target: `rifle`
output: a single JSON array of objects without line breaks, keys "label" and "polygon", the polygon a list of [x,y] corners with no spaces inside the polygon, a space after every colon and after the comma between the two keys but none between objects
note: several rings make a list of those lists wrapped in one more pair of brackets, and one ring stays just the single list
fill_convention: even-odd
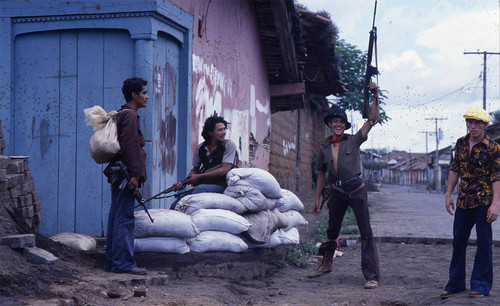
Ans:
[{"label": "rifle", "polygon": [[[362,117],[366,119],[370,117],[371,109],[369,102],[369,91],[368,86],[370,82],[373,75],[378,75],[379,73],[377,66],[376,45],[377,33],[377,29],[375,25],[375,18],[376,14],[377,0],[375,2],[374,14],[373,18],[372,29],[370,32],[368,49],[367,56],[367,66],[365,75],[364,90],[364,101],[363,108]],[[371,65],[373,54],[374,48],[375,46],[375,56],[376,66]]]},{"label": "rifle", "polygon": [[[123,179],[119,186],[119,189],[123,190],[127,187],[126,186],[130,180],[130,178],[126,165],[122,162],[124,161],[118,161],[113,164],[115,165],[104,171],[108,171],[113,174],[123,177]],[[139,190],[138,189],[134,195],[135,199],[139,202],[139,205],[135,206],[135,208],[142,206],[144,210],[148,216],[151,222],[154,223],[154,221],[151,216],[145,204],[146,202]],[[115,178],[111,180],[113,183],[116,178]]]}]

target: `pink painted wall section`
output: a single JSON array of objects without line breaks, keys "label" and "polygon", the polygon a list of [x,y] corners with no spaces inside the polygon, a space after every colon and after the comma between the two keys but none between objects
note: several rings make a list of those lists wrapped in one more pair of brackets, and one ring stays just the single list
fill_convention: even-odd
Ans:
[{"label": "pink painted wall section", "polygon": [[194,16],[193,35],[193,57],[192,120],[191,124],[192,142],[191,146],[193,152],[197,144],[203,141],[201,134],[202,127],[206,118],[216,112],[231,123],[226,137],[233,140],[239,149],[239,156],[242,166],[249,166],[261,168],[267,170],[269,161],[269,138],[271,117],[270,106],[269,88],[265,64],[262,57],[256,21],[250,1],[224,0],[170,0],[177,6]]}]

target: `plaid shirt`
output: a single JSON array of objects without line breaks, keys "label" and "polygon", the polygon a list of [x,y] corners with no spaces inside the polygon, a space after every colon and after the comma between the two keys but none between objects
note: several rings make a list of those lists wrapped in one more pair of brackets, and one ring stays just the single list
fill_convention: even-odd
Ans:
[{"label": "plaid shirt", "polygon": [[449,170],[458,173],[460,180],[459,191],[457,201],[457,207],[464,209],[471,209],[480,206],[490,206],[493,194],[492,189],[492,182],[496,181],[500,181],[500,147],[497,143],[486,137],[480,142],[474,145],[469,154],[469,142],[470,134],[458,139],[455,148],[455,152]]}]

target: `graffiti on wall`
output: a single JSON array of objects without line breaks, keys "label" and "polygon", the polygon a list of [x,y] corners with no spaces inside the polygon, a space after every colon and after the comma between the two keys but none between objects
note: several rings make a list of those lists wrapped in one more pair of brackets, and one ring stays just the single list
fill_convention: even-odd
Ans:
[{"label": "graffiti on wall", "polygon": [[[175,171],[176,159],[175,147],[176,141],[177,120],[175,116],[175,111],[177,84],[177,71],[168,63],[163,66],[155,66],[153,72],[153,84],[155,116],[155,121],[157,140],[155,143],[153,155],[153,168],[171,174]],[[165,96],[165,89],[167,94]]]},{"label": "graffiti on wall", "polygon": [[291,141],[289,141],[283,140],[283,146],[282,144],[283,151],[283,155],[285,156],[292,150],[296,150],[296,146],[295,142]]}]

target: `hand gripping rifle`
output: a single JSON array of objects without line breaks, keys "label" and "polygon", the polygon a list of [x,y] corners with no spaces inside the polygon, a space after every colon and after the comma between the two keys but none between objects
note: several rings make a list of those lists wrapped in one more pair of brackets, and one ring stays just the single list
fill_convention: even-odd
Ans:
[{"label": "hand gripping rifle", "polygon": [[[379,73],[377,66],[376,42],[377,36],[377,29],[375,25],[375,19],[376,13],[377,1],[375,1],[374,15],[373,18],[372,29],[370,32],[369,42],[367,56],[367,65],[365,77],[364,88],[364,101],[363,108],[362,117],[366,119],[370,117],[371,109],[369,102],[369,91],[368,86],[370,82],[373,75],[378,75]],[[375,48],[375,62],[376,62],[375,66],[372,66],[372,62],[373,52]]]},{"label": "hand gripping rifle", "polygon": [[[130,180],[130,178],[126,165],[122,162],[124,161],[118,161],[109,169],[113,173],[117,175],[122,177],[123,179],[119,186],[120,189],[123,190],[125,189],[127,185]],[[148,216],[151,222],[154,223],[154,221],[151,216],[145,204],[147,202],[142,196],[142,195],[138,189],[134,195],[135,199],[139,202],[139,205],[135,206],[135,208],[142,206],[144,210]]]}]

